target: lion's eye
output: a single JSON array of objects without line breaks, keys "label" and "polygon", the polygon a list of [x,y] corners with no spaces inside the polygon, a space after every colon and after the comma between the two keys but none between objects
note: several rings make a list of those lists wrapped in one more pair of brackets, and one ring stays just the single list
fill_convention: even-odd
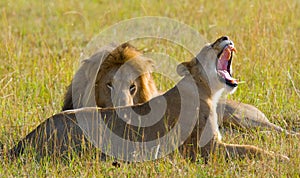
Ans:
[{"label": "lion's eye", "polygon": [[135,84],[131,84],[133,85],[130,85],[129,91],[130,89],[130,94],[133,95],[135,93],[136,89],[136,85]]},{"label": "lion's eye", "polygon": [[113,88],[112,84],[113,83],[109,82],[105,85],[111,90],[113,89]]}]

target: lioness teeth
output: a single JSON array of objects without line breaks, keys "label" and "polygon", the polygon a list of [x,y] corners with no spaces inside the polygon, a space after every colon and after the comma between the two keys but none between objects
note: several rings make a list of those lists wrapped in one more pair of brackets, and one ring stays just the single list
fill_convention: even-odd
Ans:
[{"label": "lioness teeth", "polygon": [[232,77],[231,76],[227,71],[228,70],[218,70],[219,75],[221,76],[228,81],[230,81],[232,83],[237,83],[237,79],[236,79]]},{"label": "lioness teeth", "polygon": [[228,60],[230,60],[231,54],[231,50],[229,46],[225,48],[222,54],[221,59]]}]

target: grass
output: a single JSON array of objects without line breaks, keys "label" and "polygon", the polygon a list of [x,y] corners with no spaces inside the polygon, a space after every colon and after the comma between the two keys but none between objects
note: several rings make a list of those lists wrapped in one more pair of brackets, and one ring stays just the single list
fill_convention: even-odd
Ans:
[{"label": "grass", "polygon": [[[166,16],[187,24],[197,30],[209,41],[213,41],[218,37],[225,34],[231,37],[235,43],[238,53],[234,61],[235,77],[245,82],[231,98],[235,100],[255,105],[265,113],[271,121],[285,128],[299,131],[300,125],[300,36],[300,21],[298,16],[300,12],[300,3],[296,0],[286,1],[282,0],[274,1],[188,1],[128,1],[124,2],[100,0],[87,1],[71,0],[38,1],[18,0],[14,1],[2,0],[0,4],[0,107],[0,140],[6,147],[10,147],[33,129],[46,118],[61,110],[64,92],[79,64],[80,53],[91,39],[104,29],[122,20],[142,16]],[[226,162],[222,157],[214,156],[207,165],[199,163],[190,163],[180,157],[166,158],[150,162],[134,164],[125,164],[118,168],[111,167],[111,162],[102,162],[86,157],[74,159],[66,164],[58,159],[46,159],[40,162],[33,161],[31,155],[23,156],[27,163],[23,164],[21,160],[11,162],[4,159],[0,164],[0,177],[23,176],[88,177],[125,176],[135,177],[142,176],[179,177],[184,176],[197,177],[251,177],[255,176],[264,177],[300,177],[300,139],[288,137],[282,134],[266,134],[255,131],[246,131],[237,133],[229,133],[224,135],[224,140],[231,143],[242,143],[253,144],[265,149],[288,155],[291,160],[287,163],[283,163],[276,160],[258,159],[233,160]],[[164,52],[181,60],[188,60],[183,50],[165,50]],[[160,43],[155,41],[149,42],[145,41],[144,45],[150,44],[159,51]],[[143,40],[135,42],[143,45]]]}]

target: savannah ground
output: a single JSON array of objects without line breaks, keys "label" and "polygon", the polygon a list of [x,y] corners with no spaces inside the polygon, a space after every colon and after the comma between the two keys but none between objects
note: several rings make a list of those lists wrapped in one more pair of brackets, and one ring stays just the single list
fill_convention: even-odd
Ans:
[{"label": "savannah ground", "polygon": [[[240,85],[236,93],[230,97],[235,100],[255,105],[264,112],[271,121],[287,129],[300,131],[300,32],[300,1],[214,1],[128,1],[124,2],[114,1],[65,1],[57,0],[53,1],[1,0],[0,5],[0,64],[0,141],[5,145],[4,149],[9,148],[33,129],[46,118],[60,111],[62,105],[64,92],[79,64],[80,53],[89,41],[102,30],[122,20],[143,16],[164,16],[172,18],[187,24],[201,33],[210,42],[222,35],[227,35],[233,40],[238,51],[233,63],[234,77],[246,82]],[[256,145],[262,148],[289,156],[291,162],[284,163],[277,160],[257,159],[231,160],[227,161],[215,154],[206,166],[200,160],[196,163],[191,163],[177,156],[172,158],[168,157],[155,161],[133,164],[122,164],[121,168],[116,168],[111,165],[111,161],[102,162],[89,156],[81,158],[75,157],[68,162],[58,159],[46,158],[40,162],[34,161],[32,155],[28,154],[15,161],[1,160],[0,167],[0,176],[8,177],[15,176],[36,176],[40,177],[49,176],[63,177],[84,176],[121,176],[144,177],[151,176],[170,177],[185,176],[250,177],[254,176],[265,177],[279,176],[300,177],[300,142],[299,138],[288,137],[284,135],[256,130],[227,130],[223,135],[224,142]],[[154,50],[166,53],[181,60],[189,60],[190,56],[180,49],[168,48],[164,41],[154,40],[137,40],[132,43],[143,50]],[[162,91],[173,86],[157,76],[156,81]]]}]

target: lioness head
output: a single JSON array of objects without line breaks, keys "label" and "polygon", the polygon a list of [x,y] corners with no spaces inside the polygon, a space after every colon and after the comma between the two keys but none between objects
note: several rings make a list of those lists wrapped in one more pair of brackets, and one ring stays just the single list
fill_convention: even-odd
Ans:
[{"label": "lioness head", "polygon": [[215,41],[214,43],[209,44],[202,48],[202,49],[198,55],[190,61],[181,63],[177,68],[178,74],[182,76],[190,74],[194,77],[196,82],[202,82],[206,84],[210,89],[213,94],[225,87],[227,92],[232,92],[237,88],[238,84],[236,79],[232,78],[232,70],[231,66],[233,53],[235,50],[233,42],[227,37],[223,36]]},{"label": "lioness head", "polygon": [[126,106],[145,102],[149,100],[154,96],[157,95],[157,90],[151,74],[152,73],[153,63],[152,59],[143,57],[141,53],[128,43],[125,43],[111,50],[102,50],[83,62],[83,64],[77,72],[65,96],[63,110],[73,109],[88,106],[108,107],[117,106]]}]

